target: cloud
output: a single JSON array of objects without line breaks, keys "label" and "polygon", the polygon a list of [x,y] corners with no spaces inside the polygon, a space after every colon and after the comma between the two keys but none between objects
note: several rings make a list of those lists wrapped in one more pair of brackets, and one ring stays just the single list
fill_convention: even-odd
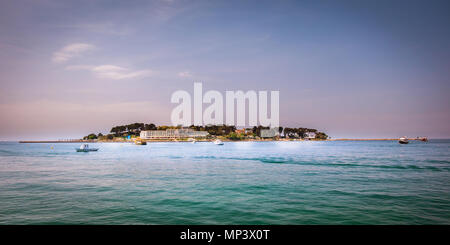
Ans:
[{"label": "cloud", "polygon": [[90,70],[96,66],[82,65],[69,65],[71,66],[67,66],[65,69],[70,71],[83,70]]},{"label": "cloud", "polygon": [[83,53],[87,51],[93,50],[95,47],[94,45],[83,43],[74,43],[66,46],[61,49],[53,54],[52,59],[52,61],[58,63],[62,63],[67,61],[72,58],[80,56]]},{"label": "cloud", "polygon": [[89,66],[79,65],[75,66],[70,66],[66,67],[66,70],[88,70],[95,74],[98,78],[118,80],[147,77],[153,74],[153,71],[148,69],[140,70],[133,70],[119,66],[111,65]]},{"label": "cloud", "polygon": [[186,78],[192,77],[193,75],[192,73],[188,71],[183,71],[185,72],[179,72],[178,75],[179,77]]}]

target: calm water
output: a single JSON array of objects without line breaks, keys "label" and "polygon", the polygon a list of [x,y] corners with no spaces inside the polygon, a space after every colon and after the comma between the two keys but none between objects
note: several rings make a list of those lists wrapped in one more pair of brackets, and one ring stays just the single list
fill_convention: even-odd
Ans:
[{"label": "calm water", "polygon": [[450,224],[450,140],[435,140],[427,143],[418,142],[402,145],[392,141],[340,142],[249,142],[227,143],[223,146],[217,146],[211,143],[152,143],[146,146],[110,143],[90,144],[91,147],[100,147],[99,152],[76,153],[74,149],[80,144],[34,144],[0,143],[0,224]]}]

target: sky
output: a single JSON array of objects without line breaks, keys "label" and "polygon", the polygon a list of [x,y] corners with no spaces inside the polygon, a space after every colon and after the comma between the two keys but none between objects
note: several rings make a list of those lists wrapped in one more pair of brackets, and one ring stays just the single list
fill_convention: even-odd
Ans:
[{"label": "sky", "polygon": [[183,0],[128,1],[99,1],[19,0],[17,1],[0,1],[0,140],[34,140],[80,138],[90,133],[108,133],[112,126],[140,122],[170,125],[170,113],[177,104],[170,103],[172,93],[179,89],[193,92],[193,82],[202,82],[204,91],[217,90],[224,94],[226,90],[280,91],[280,122],[282,126],[315,128],[326,133],[333,138],[370,138],[427,136],[431,138],[450,138],[450,15],[450,1],[343,1],[205,1]]}]

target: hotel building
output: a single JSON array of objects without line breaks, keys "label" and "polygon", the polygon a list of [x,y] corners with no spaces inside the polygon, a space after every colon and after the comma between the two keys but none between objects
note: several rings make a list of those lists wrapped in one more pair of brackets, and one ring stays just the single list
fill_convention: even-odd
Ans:
[{"label": "hotel building", "polygon": [[187,138],[194,138],[205,137],[208,135],[208,131],[196,131],[192,129],[188,128],[186,129],[178,129],[156,130],[149,130],[141,131],[140,136],[141,139],[168,139]]}]

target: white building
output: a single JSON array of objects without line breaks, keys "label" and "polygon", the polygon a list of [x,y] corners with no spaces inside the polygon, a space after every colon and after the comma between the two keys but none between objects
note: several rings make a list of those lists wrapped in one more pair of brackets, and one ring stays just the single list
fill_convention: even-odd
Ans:
[{"label": "white building", "polygon": [[305,134],[305,138],[308,139],[312,139],[316,138],[316,133],[312,132],[306,132]]},{"label": "white building", "polygon": [[272,128],[270,129],[261,129],[260,134],[262,138],[272,138],[278,136],[279,136],[279,129],[277,128]]},{"label": "white building", "polygon": [[205,137],[209,134],[208,133],[207,131],[196,131],[192,129],[169,129],[165,130],[149,130],[141,131],[140,136],[141,139],[167,139],[186,138],[190,138]]}]

